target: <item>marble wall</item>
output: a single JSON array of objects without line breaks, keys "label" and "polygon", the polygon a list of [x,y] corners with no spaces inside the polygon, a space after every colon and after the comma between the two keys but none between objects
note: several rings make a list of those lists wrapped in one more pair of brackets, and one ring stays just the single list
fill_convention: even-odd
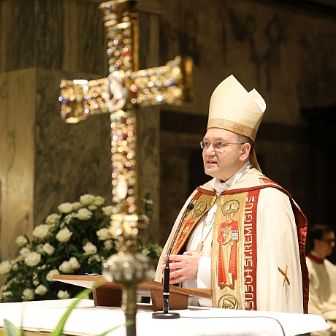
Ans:
[{"label": "marble wall", "polygon": [[35,167],[34,152],[35,143],[34,139],[35,119],[35,93],[36,83],[34,70],[29,69],[13,73],[0,74],[0,157],[0,178],[1,182],[0,199],[0,221],[1,259],[13,254],[13,242],[17,236],[23,232],[31,232],[34,220],[34,212],[33,208],[34,200],[34,171]]},{"label": "marble wall", "polygon": [[[59,1],[0,1],[0,44],[2,48],[0,54],[0,177],[1,184],[0,203],[0,223],[1,259],[15,256],[14,241],[18,234],[31,234],[33,227],[42,223],[47,215],[54,211],[59,203],[76,201],[84,192],[104,196],[108,204],[111,200],[111,168],[110,123],[108,115],[94,116],[81,123],[74,125],[66,124],[61,120],[58,99],[60,93],[59,84],[61,79],[83,78],[88,79],[105,77],[107,73],[105,34],[102,14],[96,2],[71,0]],[[138,146],[139,186],[139,199],[146,193],[154,202],[154,211],[151,226],[151,238],[156,236],[158,221],[159,193],[158,187],[159,173],[159,114],[156,108],[148,108],[139,112],[137,119],[139,137]],[[143,67],[158,65],[158,22],[157,10],[153,1],[147,1],[148,6],[142,5],[140,17],[141,24],[140,35],[140,62]]]},{"label": "marble wall", "polygon": [[103,16],[96,3],[78,0],[61,0],[55,1],[49,0],[45,1],[37,0],[1,0],[0,5],[0,43],[1,47],[0,60],[0,72],[13,71],[20,69],[36,67],[50,69],[68,71],[76,73],[98,74],[105,75],[107,71],[105,36],[105,31],[103,23]]}]

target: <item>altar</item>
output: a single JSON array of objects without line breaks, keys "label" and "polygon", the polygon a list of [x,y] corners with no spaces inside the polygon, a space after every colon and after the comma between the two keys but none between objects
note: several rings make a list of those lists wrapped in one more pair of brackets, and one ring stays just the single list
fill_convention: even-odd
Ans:
[{"label": "altar", "polygon": [[[179,310],[180,318],[172,320],[163,320],[153,319],[151,305],[139,304],[136,319],[137,336],[144,336],[158,335],[163,336],[240,336],[244,335],[267,336],[299,335],[320,330],[326,330],[329,326],[319,315],[304,314],[227,310],[215,308],[188,307],[184,310]],[[53,300],[12,303],[0,303],[0,326],[4,327],[4,318],[18,326],[22,325],[25,331],[48,332],[52,331],[72,300]],[[93,300],[85,299],[80,301],[78,305],[71,314],[65,326],[64,333],[70,335],[97,335],[113,328],[107,335],[116,336],[126,336],[124,313],[121,308],[111,307],[95,306]]]}]

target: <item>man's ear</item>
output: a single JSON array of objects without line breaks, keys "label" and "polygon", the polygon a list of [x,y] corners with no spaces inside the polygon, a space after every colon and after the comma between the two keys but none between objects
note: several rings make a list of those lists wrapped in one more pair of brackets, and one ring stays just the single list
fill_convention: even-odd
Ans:
[{"label": "man's ear", "polygon": [[252,147],[251,149],[251,144],[247,143],[244,143],[241,148],[241,157],[242,161],[244,161],[248,160]]}]

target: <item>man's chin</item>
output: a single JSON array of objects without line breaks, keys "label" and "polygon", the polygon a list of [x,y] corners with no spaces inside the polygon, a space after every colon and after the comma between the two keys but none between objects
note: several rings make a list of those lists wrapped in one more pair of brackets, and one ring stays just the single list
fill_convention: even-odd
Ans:
[{"label": "man's chin", "polygon": [[204,171],[206,175],[210,176],[211,177],[217,177],[218,175],[218,170],[213,168],[212,169],[210,168],[206,168]]}]

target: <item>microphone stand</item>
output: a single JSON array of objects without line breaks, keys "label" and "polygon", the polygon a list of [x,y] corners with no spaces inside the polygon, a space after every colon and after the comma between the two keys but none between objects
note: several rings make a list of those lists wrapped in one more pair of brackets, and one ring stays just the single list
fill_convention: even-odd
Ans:
[{"label": "microphone stand", "polygon": [[152,318],[157,319],[173,319],[180,318],[180,314],[176,312],[169,312],[169,300],[170,292],[169,285],[170,273],[169,260],[169,256],[168,256],[164,270],[163,285],[163,311],[161,312],[156,312],[152,313]]},{"label": "microphone stand", "polygon": [[180,230],[181,226],[185,219],[188,213],[194,208],[194,204],[190,203],[187,207],[185,212],[181,220],[173,238],[171,244],[170,248],[168,250],[167,254],[167,258],[164,270],[163,281],[163,311],[161,312],[156,312],[152,313],[152,318],[157,319],[173,319],[180,318],[180,314],[176,312],[169,312],[169,301],[170,291],[169,287],[170,277],[170,270],[169,259],[173,245],[177,237],[177,235]]}]

